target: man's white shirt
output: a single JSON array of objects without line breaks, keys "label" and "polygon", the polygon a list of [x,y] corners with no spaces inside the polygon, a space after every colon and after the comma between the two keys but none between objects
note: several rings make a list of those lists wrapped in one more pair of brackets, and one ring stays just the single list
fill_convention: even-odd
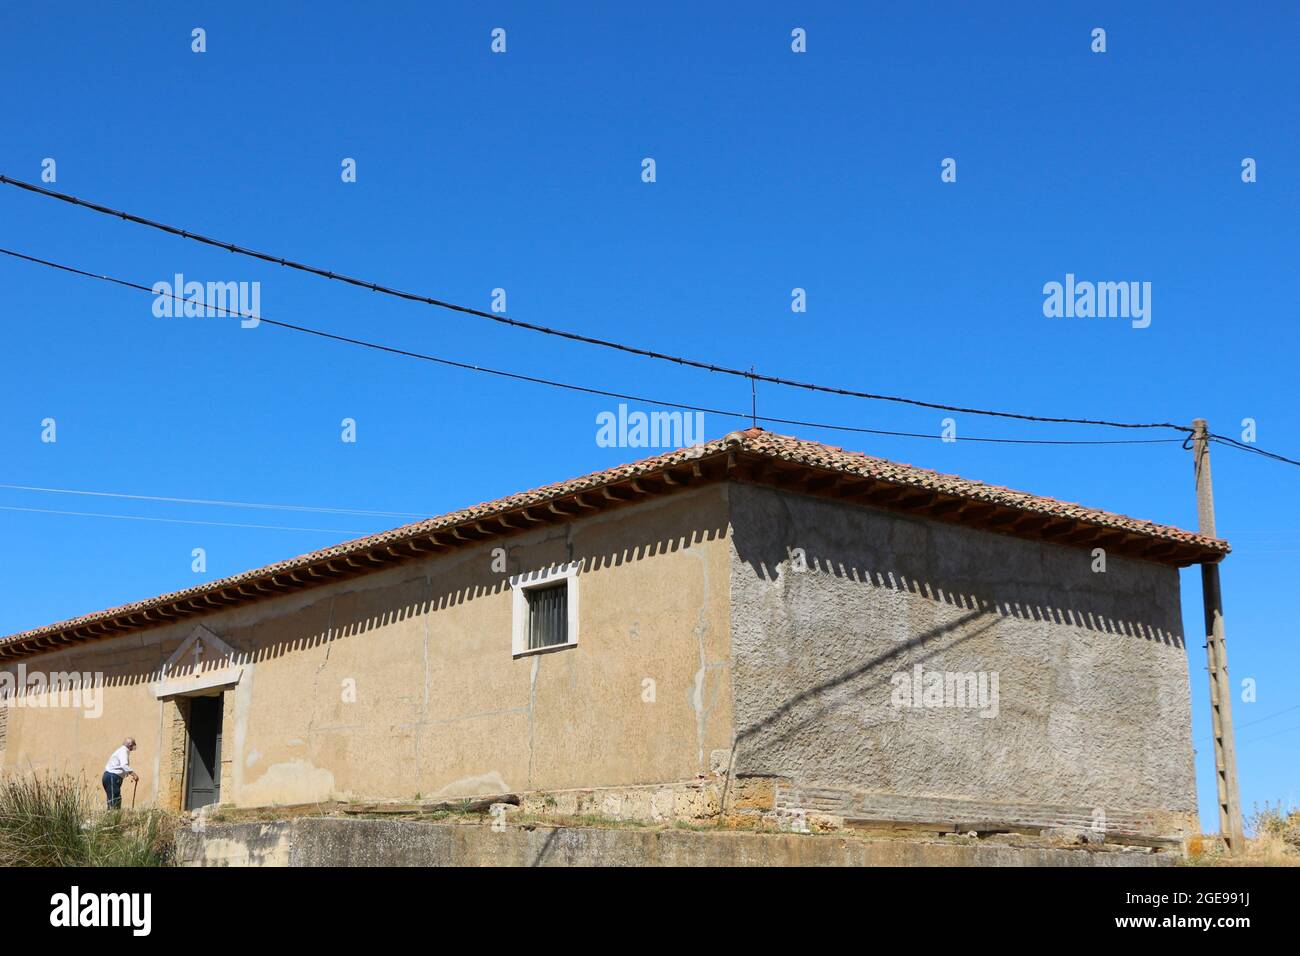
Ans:
[{"label": "man's white shirt", "polygon": [[123,745],[113,752],[105,768],[105,772],[120,776],[126,773],[134,772],[129,765],[129,752],[127,747]]}]

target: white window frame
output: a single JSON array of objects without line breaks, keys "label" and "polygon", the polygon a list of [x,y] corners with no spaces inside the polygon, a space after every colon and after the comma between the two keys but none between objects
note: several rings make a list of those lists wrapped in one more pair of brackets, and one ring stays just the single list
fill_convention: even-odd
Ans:
[{"label": "white window frame", "polygon": [[[512,653],[514,658],[556,651],[576,646],[578,642],[579,614],[578,579],[579,561],[519,574],[510,578],[512,593]],[[561,580],[566,582],[567,641],[541,648],[528,649],[528,626],[530,610],[526,591],[554,585]]]}]

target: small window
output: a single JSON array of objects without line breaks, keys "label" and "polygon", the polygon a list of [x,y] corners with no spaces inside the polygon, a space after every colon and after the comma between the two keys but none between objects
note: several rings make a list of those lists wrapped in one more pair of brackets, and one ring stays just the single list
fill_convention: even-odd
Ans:
[{"label": "small window", "polygon": [[577,605],[578,565],[574,563],[515,576],[510,581],[513,592],[513,625],[512,648],[514,656],[541,652],[576,645],[578,620]]},{"label": "small window", "polygon": [[525,590],[528,607],[528,650],[535,650],[567,643],[567,582],[556,585],[532,588]]}]

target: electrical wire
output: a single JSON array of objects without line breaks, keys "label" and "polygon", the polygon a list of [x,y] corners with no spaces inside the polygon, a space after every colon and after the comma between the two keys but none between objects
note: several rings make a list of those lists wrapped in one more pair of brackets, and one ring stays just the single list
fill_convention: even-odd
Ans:
[{"label": "electrical wire", "polygon": [[183,519],[100,513],[93,513],[12,506],[0,506],[1,511],[47,514],[167,523],[248,529],[257,529],[281,531],[292,531],[336,534],[368,535],[371,531],[354,531],[343,529],[335,529],[270,526],[255,524],[216,522],[193,519]]},{"label": "electrical wire", "polygon": [[1178,443],[1185,439],[1063,440],[952,436],[885,430],[829,423],[780,418],[649,398],[565,382],[463,362],[337,334],[244,312],[240,312],[170,293],[159,292],[149,286],[105,274],[99,274],[1,247],[0,254],[84,277],[103,281],[181,302],[196,305],[234,317],[253,320],[274,327],[310,335],[338,342],[465,370],[587,394],[738,419],[753,419],[773,424],[886,436],[961,442],[1038,445],[1146,445]]},{"label": "electrical wire", "polygon": [[1272,460],[1291,465],[1300,466],[1300,461],[1295,460],[1222,435],[1210,434],[1210,440],[1229,447],[1259,455]]},{"label": "electrical wire", "polygon": [[132,494],[102,491],[65,489],[0,483],[0,489],[33,492],[75,495],[182,504],[314,513],[372,517],[425,518],[424,514],[321,507],[298,505],[255,503],[221,500],[199,499]]},{"label": "electrical wire", "polygon": [[782,386],[849,397],[903,404],[959,413],[1047,423],[1079,424],[1129,429],[1168,428],[1189,434],[1189,427],[1166,422],[1136,423],[1105,420],[1041,416],[968,407],[867,392],[794,380],[665,353],[529,322],[356,278],[274,254],[259,251],[106,206],[0,174],[0,182],[23,190],[244,256],[394,297],[492,321],[512,327],[689,367]]},{"label": "electrical wire", "polygon": [[1242,746],[1257,742],[1284,734],[1300,732],[1300,725],[1287,728],[1257,737],[1250,738],[1242,742]]},{"label": "electrical wire", "polygon": [[1236,730],[1241,730],[1259,723],[1267,721],[1300,708],[1300,704],[1295,705],[1254,720],[1245,723],[1238,726]]}]

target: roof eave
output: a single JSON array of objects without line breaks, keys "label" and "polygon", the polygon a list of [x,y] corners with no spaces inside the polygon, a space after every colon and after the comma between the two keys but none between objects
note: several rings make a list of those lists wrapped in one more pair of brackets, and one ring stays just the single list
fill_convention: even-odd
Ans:
[{"label": "roof eave", "polygon": [[[0,639],[0,663],[210,614],[222,609],[365,574],[407,562],[721,480],[744,481],[997,533],[1082,548],[1093,548],[1177,567],[1221,561],[1230,549],[1227,542],[1160,525],[1073,506],[1020,493],[856,455],[831,465],[757,444],[754,432],[737,432],[713,442],[535,490],[349,542],[207,584],[53,624]],[[871,473],[883,466],[899,471],[901,478]]]}]

